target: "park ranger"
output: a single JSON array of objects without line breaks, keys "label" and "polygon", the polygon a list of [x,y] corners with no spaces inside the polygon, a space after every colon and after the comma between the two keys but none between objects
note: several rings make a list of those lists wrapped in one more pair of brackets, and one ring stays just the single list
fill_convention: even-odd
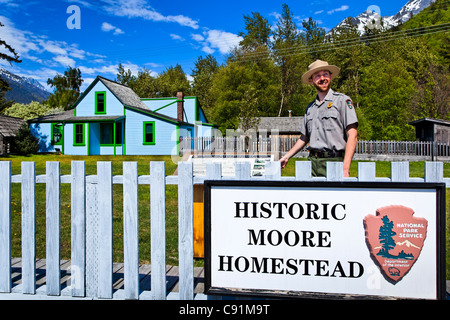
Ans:
[{"label": "park ranger", "polygon": [[326,163],[334,161],[337,162],[343,162],[343,176],[348,178],[350,165],[355,151],[357,140],[357,129],[358,123],[356,113],[352,101],[348,96],[334,91],[330,88],[331,82],[339,73],[340,69],[337,66],[329,65],[326,61],[317,60],[308,66],[308,71],[302,75],[302,82],[306,84],[311,84],[316,88],[317,94],[316,99],[308,105],[300,130],[301,135],[299,140],[295,144],[280,160],[283,169],[291,157],[301,150],[309,142],[309,154],[308,159],[312,164],[312,176],[326,176]]}]

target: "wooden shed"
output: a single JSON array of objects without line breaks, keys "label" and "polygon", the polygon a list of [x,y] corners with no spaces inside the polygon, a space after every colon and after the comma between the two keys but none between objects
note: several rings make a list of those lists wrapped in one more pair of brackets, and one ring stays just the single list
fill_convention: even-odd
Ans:
[{"label": "wooden shed", "polygon": [[415,127],[416,133],[416,139],[420,141],[429,141],[449,143],[450,139],[450,121],[438,119],[427,118],[423,118],[418,120],[410,122],[409,124]]},{"label": "wooden shed", "polygon": [[17,132],[23,124],[27,124],[24,120],[20,118],[2,115],[0,115],[0,155],[10,153],[11,143],[15,136]]}]

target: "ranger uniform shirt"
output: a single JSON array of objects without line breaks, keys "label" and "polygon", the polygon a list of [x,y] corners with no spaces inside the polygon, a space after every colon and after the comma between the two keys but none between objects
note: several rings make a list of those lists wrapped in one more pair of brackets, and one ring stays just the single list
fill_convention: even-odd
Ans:
[{"label": "ranger uniform shirt", "polygon": [[349,125],[354,124],[359,125],[356,114],[351,98],[343,94],[335,92],[330,89],[323,101],[319,102],[317,98],[308,106],[300,128],[300,133],[308,138],[310,149],[324,150],[329,149],[329,150],[344,151],[347,139],[346,133],[346,129]]}]

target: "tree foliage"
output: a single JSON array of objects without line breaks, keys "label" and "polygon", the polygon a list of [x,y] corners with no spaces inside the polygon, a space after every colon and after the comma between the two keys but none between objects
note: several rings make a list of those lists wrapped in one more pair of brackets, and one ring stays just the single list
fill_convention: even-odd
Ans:
[{"label": "tree foliage", "polygon": [[33,135],[29,127],[24,123],[18,131],[11,145],[11,152],[17,154],[21,155],[25,155],[34,154],[38,152],[39,148],[39,138]]},{"label": "tree foliage", "polygon": [[449,103],[450,82],[449,75],[449,32],[426,33],[427,27],[448,23],[450,16],[445,0],[438,0],[402,25],[388,30],[381,22],[381,28],[366,27],[364,35],[360,33],[349,17],[338,27],[327,33],[311,18],[300,21],[286,3],[282,5],[282,12],[275,26],[271,26],[268,19],[257,12],[243,15],[244,29],[238,34],[243,38],[223,65],[219,65],[213,56],[199,57],[191,73],[192,83],[188,81],[186,75],[179,65],[169,67],[159,75],[152,76],[150,72],[144,70],[136,77],[129,71],[119,68],[117,80],[130,86],[142,97],[173,96],[179,91],[196,95],[210,122],[217,124],[224,133],[226,129],[237,129],[240,123],[245,128],[255,127],[259,116],[287,116],[290,110],[294,116],[303,116],[307,105],[314,99],[316,92],[313,87],[301,83],[301,76],[307,69],[308,65],[318,58],[340,67],[341,72],[332,82],[332,89],[352,97],[359,120],[359,139],[415,140],[414,129],[408,122],[425,117],[450,120]]},{"label": "tree foliage", "polygon": [[64,72],[64,75],[57,75],[52,79],[47,79],[47,84],[54,88],[55,88],[54,92],[50,95],[46,103],[53,108],[62,108],[66,110],[70,109],[77,100],[80,94],[80,88],[83,81],[81,76],[81,72],[79,68],[68,67]]},{"label": "tree foliage", "polygon": [[[6,41],[0,38],[0,59],[5,60],[10,63],[14,62],[17,63],[23,62],[19,58],[19,56],[15,50],[15,49],[10,46]],[[6,92],[10,90],[11,88],[7,82],[0,77],[0,113],[5,109],[11,106],[15,102],[6,100],[5,96]],[[0,21],[0,27],[4,26]]]}]

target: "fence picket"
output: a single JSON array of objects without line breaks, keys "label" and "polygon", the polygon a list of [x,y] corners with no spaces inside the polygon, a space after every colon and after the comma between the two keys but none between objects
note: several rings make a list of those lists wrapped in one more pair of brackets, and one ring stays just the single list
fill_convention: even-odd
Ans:
[{"label": "fence picket", "polygon": [[85,165],[85,161],[72,161],[71,164],[71,269],[71,292],[73,297],[84,297],[86,290],[85,276],[86,274],[86,186]]},{"label": "fence picket", "polygon": [[188,162],[180,162],[178,166],[178,189],[179,227],[179,292],[181,300],[192,300],[194,295],[193,292],[193,282],[194,278],[193,273],[194,269],[193,268],[193,164]]},{"label": "fence picket", "polygon": [[341,162],[328,162],[327,165],[327,181],[343,181],[343,163]]},{"label": "fence picket", "polygon": [[11,274],[11,161],[1,161],[0,164],[0,292],[11,292],[12,285]]},{"label": "fence picket", "polygon": [[36,236],[36,215],[35,200],[36,192],[35,183],[36,179],[35,166],[35,162],[22,162],[22,233],[22,289],[24,294],[35,294],[36,288],[35,279],[36,281]]},{"label": "fence picket", "polygon": [[375,181],[376,177],[376,164],[373,162],[359,162],[358,165],[358,177],[359,181]]},{"label": "fence picket", "polygon": [[97,205],[99,218],[98,223],[98,297],[103,298],[112,298],[112,276],[113,264],[112,260],[113,255],[112,218],[112,205],[113,201],[112,196],[112,166],[111,162],[97,162],[98,194],[97,201],[101,199]]},{"label": "fence picket", "polygon": [[124,279],[125,299],[138,299],[139,295],[139,245],[138,241],[139,237],[138,230],[138,171],[137,162],[123,162],[123,202],[124,254]]},{"label": "fence picket", "polygon": [[60,215],[60,162],[47,162],[46,165],[46,261],[47,295],[60,295]]},{"label": "fence picket", "polygon": [[166,211],[165,198],[165,162],[150,162],[150,187],[151,233],[151,269],[152,273],[151,280],[151,290],[154,299],[160,300],[164,300],[166,296],[166,233],[165,229],[166,223],[165,215]]},{"label": "fence picket", "polygon": [[409,162],[392,162],[391,165],[391,178],[392,182],[407,182],[409,179]]},{"label": "fence picket", "polygon": [[311,162],[309,161],[296,161],[295,164],[295,179],[298,181],[310,181],[312,176],[311,175]]},{"label": "fence picket", "polygon": [[443,180],[443,163],[441,162],[425,162],[425,182],[442,182]]}]

